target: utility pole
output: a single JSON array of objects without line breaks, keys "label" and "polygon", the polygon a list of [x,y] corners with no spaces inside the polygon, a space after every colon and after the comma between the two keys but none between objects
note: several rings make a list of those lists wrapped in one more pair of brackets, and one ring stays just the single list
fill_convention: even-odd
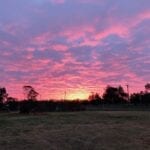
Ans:
[{"label": "utility pole", "polygon": [[129,89],[129,85],[128,84],[126,85],[127,89],[128,97],[128,101],[130,101],[130,96]]},{"label": "utility pole", "polygon": [[64,100],[66,100],[66,90],[64,93]]}]

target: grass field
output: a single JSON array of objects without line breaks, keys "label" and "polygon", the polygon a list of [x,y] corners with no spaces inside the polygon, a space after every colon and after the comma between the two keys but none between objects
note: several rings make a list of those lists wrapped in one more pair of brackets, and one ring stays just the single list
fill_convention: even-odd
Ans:
[{"label": "grass field", "polygon": [[105,111],[94,111],[88,112],[68,112],[48,113],[32,115],[27,116],[14,113],[0,113],[0,150],[150,150],[150,112],[146,111],[121,111]]}]

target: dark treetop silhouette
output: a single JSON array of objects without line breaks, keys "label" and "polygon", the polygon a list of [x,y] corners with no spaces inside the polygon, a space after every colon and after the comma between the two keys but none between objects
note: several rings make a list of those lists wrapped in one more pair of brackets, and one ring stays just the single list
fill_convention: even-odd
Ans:
[{"label": "dark treetop silhouette", "polygon": [[20,111],[20,113],[40,112],[47,111],[74,111],[85,110],[89,110],[89,108],[93,108],[98,107],[99,111],[100,110],[105,107],[103,105],[108,106],[113,105],[113,107],[128,107],[137,106],[142,108],[144,106],[148,107],[149,110],[150,106],[150,85],[148,82],[145,86],[145,91],[140,92],[129,95],[124,91],[123,87],[119,86],[117,87],[107,86],[102,97],[97,93],[92,93],[89,97],[89,99],[83,101],[79,100],[72,100],[74,101],[64,100],[59,101],[53,100],[47,100],[37,101],[37,97],[39,94],[33,87],[29,85],[23,86],[23,90],[25,95],[25,100],[18,100],[12,97],[8,96],[6,89],[7,88],[0,88],[0,110],[15,111]]}]

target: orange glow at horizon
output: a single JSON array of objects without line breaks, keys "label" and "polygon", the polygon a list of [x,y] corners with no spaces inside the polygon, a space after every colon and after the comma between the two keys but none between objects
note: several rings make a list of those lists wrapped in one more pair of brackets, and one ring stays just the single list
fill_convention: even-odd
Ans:
[{"label": "orange glow at horizon", "polygon": [[89,93],[87,90],[79,89],[80,90],[75,90],[68,93],[66,93],[66,95],[65,99],[70,100],[78,100],[76,99],[83,100],[88,99]]}]

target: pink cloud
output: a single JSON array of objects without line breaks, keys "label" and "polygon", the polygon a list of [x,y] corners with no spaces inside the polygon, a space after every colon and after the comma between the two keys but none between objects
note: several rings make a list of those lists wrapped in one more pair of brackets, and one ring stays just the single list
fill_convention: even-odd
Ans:
[{"label": "pink cloud", "polygon": [[[126,89],[126,84],[129,84],[131,88],[131,92],[138,91],[144,88],[144,85],[148,78],[149,73],[148,69],[149,65],[149,37],[147,34],[149,31],[148,24],[144,22],[150,20],[150,14],[149,10],[139,9],[140,5],[134,12],[135,5],[131,1],[129,6],[133,5],[131,10],[127,7],[121,5],[119,1],[115,2],[115,6],[110,1],[88,0],[79,0],[75,1],[71,0],[46,0],[41,2],[39,6],[37,3],[30,2],[30,10],[23,10],[24,3],[20,6],[19,13],[16,8],[14,11],[10,8],[11,12],[16,12],[7,17],[7,15],[11,13],[0,13],[6,15],[2,21],[0,33],[0,46],[1,57],[0,62],[1,76],[1,84],[7,87],[10,95],[21,98],[23,97],[22,90],[22,86],[28,84],[34,87],[41,94],[42,98],[55,98],[60,99],[64,97],[64,91],[76,91],[82,89],[88,92],[99,92],[102,94],[107,83],[113,86],[123,85]],[[62,5],[52,5],[46,2],[50,2],[54,4],[64,4]],[[98,3],[103,5],[97,6]],[[6,6],[11,8],[11,5]],[[123,4],[127,3],[125,0]]]},{"label": "pink cloud", "polygon": [[51,48],[56,51],[60,51],[63,52],[68,50],[68,46],[61,44],[54,44],[54,46],[53,44]]}]

